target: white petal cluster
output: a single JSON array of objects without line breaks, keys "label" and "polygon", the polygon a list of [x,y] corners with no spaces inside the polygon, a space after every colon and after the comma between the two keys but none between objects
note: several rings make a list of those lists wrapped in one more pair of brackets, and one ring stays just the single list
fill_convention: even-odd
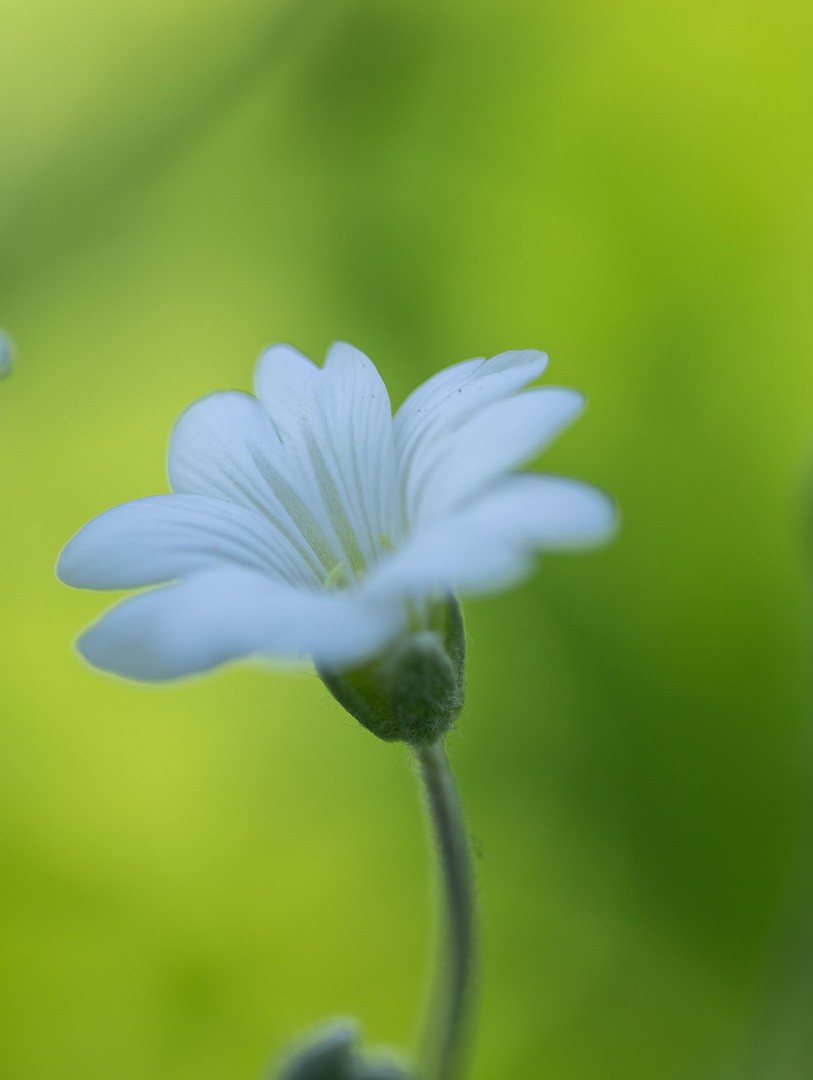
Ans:
[{"label": "white petal cluster", "polygon": [[261,356],[255,375],[255,396],[233,391],[210,394],[183,412],[171,436],[167,466],[172,492],[113,507],[90,522],[64,548],[56,570],[62,581],[74,587],[117,590],[161,585],[118,603],[84,633],[78,647],[93,665],[129,678],[153,681],[186,676],[239,657],[261,654],[283,659],[309,656],[326,669],[350,668],[377,654],[415,623],[427,604],[451,593],[474,594],[507,588],[529,572],[535,552],[596,544],[612,532],[615,507],[605,494],[577,481],[515,470],[543,448],[583,410],[583,397],[572,390],[548,387],[525,389],[546,368],[546,354],[527,350],[467,361],[443,370],[416,390],[393,417],[386,389],[372,362],[355,347],[337,342],[321,368],[289,345],[274,345]]}]

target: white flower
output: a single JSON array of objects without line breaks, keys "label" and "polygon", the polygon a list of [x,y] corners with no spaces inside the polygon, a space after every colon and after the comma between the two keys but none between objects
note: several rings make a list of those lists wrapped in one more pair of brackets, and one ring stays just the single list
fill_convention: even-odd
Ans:
[{"label": "white flower", "polygon": [[193,404],[178,420],[169,442],[168,471],[173,494],[151,496],[113,508],[89,522],[64,548],[56,570],[62,581],[74,587],[117,590],[161,585],[118,603],[82,635],[78,648],[97,667],[137,680],[165,680],[196,673],[233,659],[258,654],[279,658],[312,657],[320,668],[337,671],[361,664],[417,628],[432,602],[453,593],[480,594],[506,588],[530,572],[535,552],[592,545],[608,537],[614,525],[614,505],[604,493],[574,480],[512,471],[534,456],[583,410],[583,397],[572,390],[550,387],[521,390],[544,371],[548,358],[537,351],[514,351],[451,366],[418,388],[392,418],[387,390],[370,360],[350,344],[333,344],[321,369],[289,345],[274,345],[262,355],[255,373],[255,396],[233,391],[214,393]]},{"label": "white flower", "polygon": [[14,349],[11,341],[2,329],[0,329],[0,379],[5,378],[12,370],[14,359]]}]

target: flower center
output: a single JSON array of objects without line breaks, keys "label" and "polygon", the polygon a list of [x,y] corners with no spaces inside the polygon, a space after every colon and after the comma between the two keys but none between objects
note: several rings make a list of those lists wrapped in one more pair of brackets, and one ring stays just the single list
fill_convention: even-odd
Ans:
[{"label": "flower center", "polygon": [[[323,580],[324,587],[329,590],[349,588],[356,582],[360,581],[368,569],[365,563],[360,568],[352,567],[345,561],[334,563]],[[378,538],[382,551],[388,554],[396,553],[396,548],[384,533],[380,533]]]},{"label": "flower center", "polygon": [[347,572],[348,568],[346,562],[342,562],[334,565],[325,579],[324,586],[328,590],[332,589],[349,587],[350,583]]}]

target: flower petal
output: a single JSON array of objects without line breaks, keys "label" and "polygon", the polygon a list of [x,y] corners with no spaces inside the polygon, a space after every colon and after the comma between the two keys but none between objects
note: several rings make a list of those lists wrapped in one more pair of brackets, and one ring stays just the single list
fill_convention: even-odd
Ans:
[{"label": "flower petal", "polygon": [[260,653],[290,659],[311,655],[322,665],[336,668],[361,662],[381,648],[401,627],[402,613],[397,603],[366,603],[355,593],[302,590],[276,583],[264,576],[238,567],[202,573],[184,582],[137,595],[113,607],[84,633],[78,643],[79,650],[92,665],[127,678],[146,681],[163,681],[198,673],[234,659]]},{"label": "flower petal", "polygon": [[271,418],[281,437],[289,434],[298,427],[304,414],[312,408],[312,403],[318,393],[319,366],[298,350],[287,343],[278,343],[265,349],[257,362],[254,373],[254,391],[265,411]]},{"label": "flower petal", "polygon": [[564,478],[528,473],[508,476],[486,494],[464,508],[419,532],[362,586],[370,596],[397,595],[419,598],[445,592],[484,593],[495,591],[514,583],[532,571],[532,556],[535,552],[591,547],[610,538],[617,518],[614,503],[605,493],[587,484]]},{"label": "flower petal", "polygon": [[470,500],[472,496],[488,487],[503,473],[526,463],[537,454],[583,411],[585,398],[575,391],[563,388],[545,387],[502,398],[482,408],[459,426],[438,436],[414,464],[411,478],[415,495],[410,517],[413,527],[435,519]]},{"label": "flower petal", "polygon": [[211,394],[190,406],[177,421],[171,437],[168,458],[168,469],[171,485],[176,493],[203,495],[227,501],[261,513],[291,542],[312,569],[322,577],[345,558],[324,506],[318,499],[308,498],[308,492],[297,479],[296,464],[269,416],[256,399],[246,393],[230,391]]},{"label": "flower petal", "polygon": [[114,507],[88,522],[64,548],[57,565],[57,574],[64,583],[79,588],[122,589],[162,583],[223,564],[243,566],[263,572],[278,580],[319,587],[319,579],[290,542],[260,513],[207,496],[175,494],[152,496]]},{"label": "flower petal", "polygon": [[515,392],[539,376],[547,365],[547,354],[533,350],[516,350],[499,354],[489,359],[470,360],[446,369],[431,378],[408,397],[394,417],[394,430],[402,492],[402,509],[405,517],[411,524],[419,489],[419,478],[426,474],[426,459],[434,456],[436,439],[452,431],[490,404]]},{"label": "flower petal", "polygon": [[368,358],[353,346],[340,342],[330,347],[323,369],[318,367],[289,345],[272,345],[261,357],[255,375],[255,391],[296,465],[296,481],[310,505],[326,507],[334,533],[342,546],[343,558],[358,574],[380,557],[382,533],[392,542],[400,536],[395,453],[389,397],[377,370]]}]

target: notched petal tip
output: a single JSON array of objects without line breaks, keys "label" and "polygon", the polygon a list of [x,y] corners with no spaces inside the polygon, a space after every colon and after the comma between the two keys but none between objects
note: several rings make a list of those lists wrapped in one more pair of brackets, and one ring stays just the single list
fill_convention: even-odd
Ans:
[{"label": "notched petal tip", "polygon": [[173,440],[179,430],[187,424],[190,418],[196,415],[201,409],[220,410],[224,408],[252,408],[257,406],[253,395],[243,390],[233,388],[213,391],[198,398],[183,409],[174,422],[170,431],[169,446],[168,451],[171,450]]},{"label": "notched petal tip", "polygon": [[260,353],[254,369],[253,383],[255,395],[262,397],[261,390],[267,389],[269,383],[280,377],[289,378],[292,372],[308,375],[312,375],[319,371],[318,365],[299,349],[286,342],[278,342],[268,346]]},{"label": "notched petal tip", "polygon": [[287,358],[297,361],[305,361],[313,366],[317,366],[308,356],[295,346],[288,342],[282,341],[278,342],[273,342],[261,351],[259,359],[267,358],[272,359],[276,358],[279,359]]},{"label": "notched petal tip", "polygon": [[371,359],[359,348],[343,340],[334,340],[327,350],[324,366],[346,363],[358,364],[375,367]]}]

